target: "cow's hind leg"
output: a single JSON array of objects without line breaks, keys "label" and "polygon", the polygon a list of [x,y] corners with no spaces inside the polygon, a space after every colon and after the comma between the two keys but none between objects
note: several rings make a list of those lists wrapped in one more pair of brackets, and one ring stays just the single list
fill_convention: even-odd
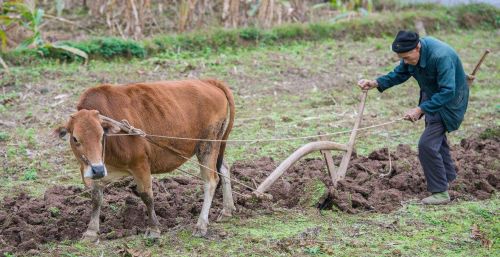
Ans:
[{"label": "cow's hind leg", "polygon": [[218,155],[218,151],[220,143],[216,142],[201,142],[198,146],[197,152],[197,156],[199,161],[203,166],[200,166],[201,176],[204,181],[204,199],[201,212],[193,234],[195,236],[205,236],[207,232],[208,222],[208,216],[211,205],[215,191],[217,185],[219,180],[218,174],[215,172],[216,168],[216,163]]},{"label": "cow's hind leg", "polygon": [[223,209],[219,215],[217,219],[218,221],[222,220],[226,217],[231,217],[232,215],[232,211],[236,210],[233,199],[232,192],[230,176],[229,168],[225,162],[222,162],[222,164],[220,170],[222,183],[223,195]]},{"label": "cow's hind leg", "polygon": [[100,220],[99,219],[102,202],[103,193],[103,189],[102,185],[98,182],[93,182],[91,186],[92,186],[92,209],[91,218],[87,229],[83,236],[82,240],[87,241],[94,242],[98,243],[99,224]]},{"label": "cow's hind leg", "polygon": [[137,190],[140,197],[146,206],[147,207],[148,221],[148,227],[146,233],[146,237],[154,239],[159,238],[161,234],[160,227],[157,217],[154,210],[154,200],[152,188],[152,178],[150,173],[149,166],[147,162],[143,162],[134,169],[133,174],[135,180],[137,185]]}]

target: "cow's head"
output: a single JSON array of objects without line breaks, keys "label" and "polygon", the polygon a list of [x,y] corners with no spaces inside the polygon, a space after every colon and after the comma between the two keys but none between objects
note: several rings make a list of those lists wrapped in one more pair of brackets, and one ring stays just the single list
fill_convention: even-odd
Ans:
[{"label": "cow's head", "polygon": [[59,135],[60,138],[64,138],[69,132],[69,139],[72,150],[75,156],[78,160],[81,166],[81,174],[84,181],[91,179],[99,179],[107,175],[107,171],[103,159],[103,145],[105,133],[116,133],[120,131],[118,127],[102,120],[99,116],[99,112],[96,110],[81,110],[69,116],[70,118],[66,125],[58,128],[54,131]]}]

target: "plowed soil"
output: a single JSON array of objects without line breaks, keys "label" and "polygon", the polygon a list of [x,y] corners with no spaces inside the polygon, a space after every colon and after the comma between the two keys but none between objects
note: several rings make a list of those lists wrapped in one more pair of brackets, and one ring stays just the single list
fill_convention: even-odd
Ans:
[{"label": "plowed soil", "polygon": [[[392,212],[407,203],[428,195],[423,174],[415,152],[407,145],[400,145],[395,152],[384,149],[377,150],[366,157],[353,156],[346,179],[340,183],[338,189],[333,189],[323,160],[319,159],[305,159],[290,169],[267,191],[274,197],[270,201],[248,201],[234,194],[238,211],[234,214],[244,218],[267,212],[272,212],[274,208],[300,208],[311,204],[306,201],[311,194],[312,188],[323,187],[325,194],[312,204],[327,210],[331,208],[351,213],[370,211],[381,212]],[[90,217],[91,207],[90,193],[78,187],[58,186],[47,189],[42,199],[30,197],[24,194],[4,198],[0,205],[0,256],[7,252],[16,253],[38,248],[40,244],[68,240],[78,240],[86,228]],[[451,185],[450,192],[453,201],[464,200],[486,199],[500,189],[500,138],[486,140],[474,139],[463,140],[460,145],[452,146],[452,156],[456,162],[458,177]],[[195,178],[185,177],[172,177],[154,181],[155,209],[163,231],[178,227],[194,225],[201,209],[203,198],[202,183]],[[107,186],[104,192],[104,201],[101,213],[101,239],[114,239],[143,233],[146,228],[145,206],[136,195],[135,184],[131,179],[125,179]],[[255,161],[234,163],[231,169],[231,175],[246,185],[258,185],[272,172],[279,163],[269,158],[263,158]],[[222,193],[218,188],[212,207],[210,215],[211,222],[222,208]],[[240,193],[249,193],[249,190],[240,185],[233,183],[233,191]],[[392,164],[389,172],[389,159]],[[336,158],[337,165],[340,159]]]}]

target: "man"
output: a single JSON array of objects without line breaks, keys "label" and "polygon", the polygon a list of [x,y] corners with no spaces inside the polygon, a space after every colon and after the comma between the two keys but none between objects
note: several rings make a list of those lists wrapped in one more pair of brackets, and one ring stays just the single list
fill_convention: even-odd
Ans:
[{"label": "man", "polygon": [[464,117],[468,102],[469,90],[461,61],[454,49],[443,42],[431,37],[425,37],[420,39],[417,33],[409,31],[399,31],[392,45],[392,49],[401,59],[400,64],[391,72],[374,80],[361,79],[357,84],[364,90],[376,88],[381,92],[391,87],[403,83],[413,76],[417,81],[420,88],[420,98],[418,107],[411,109],[405,113],[404,119],[415,122],[425,114],[425,129],[419,141],[418,148],[418,154],[420,162],[423,168],[427,183],[427,190],[433,194],[422,200],[422,204],[445,204],[451,201],[448,192],[449,185],[457,176],[450,154],[446,136],[446,132],[451,132],[458,129]]}]

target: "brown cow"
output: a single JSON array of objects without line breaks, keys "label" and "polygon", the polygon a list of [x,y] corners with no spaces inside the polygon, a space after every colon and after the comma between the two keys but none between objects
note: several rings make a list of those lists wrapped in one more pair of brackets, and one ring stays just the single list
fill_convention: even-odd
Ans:
[{"label": "brown cow", "polygon": [[[171,150],[149,143],[145,138],[138,136],[116,136],[103,138],[108,133],[122,133],[119,127],[101,119],[99,114],[120,121],[125,119],[133,126],[151,135],[161,135],[174,137],[212,139],[227,139],[233,124],[235,111],[233,96],[230,90],[222,82],[215,80],[187,80],[185,81],[168,81],[122,85],[103,85],[86,90],[80,98],[76,113],[72,114],[66,125],[57,130],[60,137],[65,137],[66,131],[70,133],[70,144],[73,152],[80,164],[80,171],[85,184],[92,188],[92,202],[93,208],[88,228],[84,235],[84,239],[97,240],[99,229],[99,216],[102,199],[102,182],[109,182],[113,178],[132,175],[136,182],[139,195],[147,207],[149,225],[146,235],[153,238],[160,237],[159,223],[154,210],[151,174],[171,172],[186,162],[185,157],[196,155],[199,162],[208,168],[200,166],[201,176],[204,180],[204,200],[201,212],[193,234],[199,236],[205,235],[207,231],[209,210],[219,178],[216,169],[223,174],[223,205],[222,216],[231,216],[234,207],[228,170],[222,165],[225,146],[225,142],[215,141],[196,141],[153,138],[154,142],[167,147]],[[103,161],[103,141],[105,144]]]}]

